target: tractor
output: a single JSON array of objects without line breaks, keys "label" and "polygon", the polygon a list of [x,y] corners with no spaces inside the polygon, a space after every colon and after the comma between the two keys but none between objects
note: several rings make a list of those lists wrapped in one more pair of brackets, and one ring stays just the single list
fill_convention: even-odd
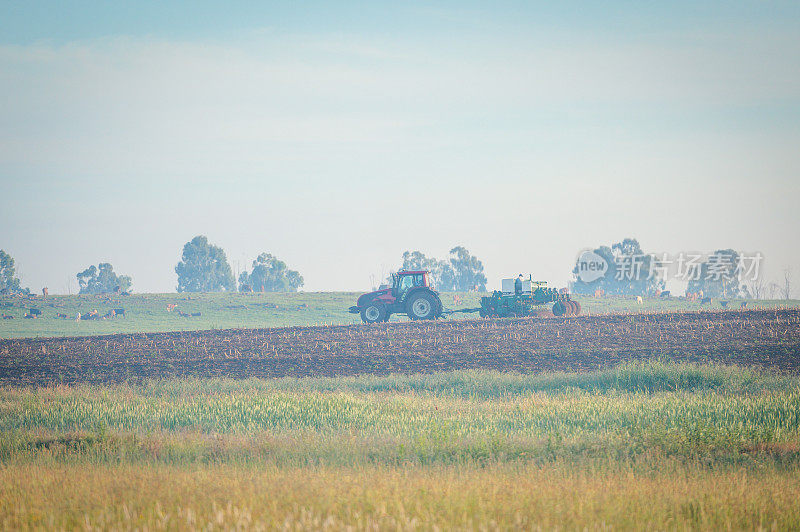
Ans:
[{"label": "tractor", "polygon": [[419,320],[436,319],[442,315],[443,307],[440,297],[431,284],[430,272],[423,270],[417,271],[401,271],[392,275],[392,286],[364,294],[359,297],[355,306],[350,307],[349,312],[355,314],[360,314],[363,323],[387,322],[392,314],[406,314],[411,320]]}]

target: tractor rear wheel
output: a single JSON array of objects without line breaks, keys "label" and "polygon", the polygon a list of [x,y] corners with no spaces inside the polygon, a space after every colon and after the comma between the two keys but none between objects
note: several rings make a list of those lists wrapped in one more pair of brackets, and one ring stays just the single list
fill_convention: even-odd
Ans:
[{"label": "tractor rear wheel", "polygon": [[566,311],[567,310],[565,305],[562,301],[558,301],[552,306],[552,311],[555,316],[562,316]]},{"label": "tractor rear wheel", "polygon": [[385,321],[388,315],[384,304],[373,302],[361,309],[361,318],[364,323],[370,324],[382,321]]},{"label": "tractor rear wheel", "polygon": [[411,320],[417,320],[434,319],[437,314],[437,303],[433,296],[426,292],[420,292],[411,296],[407,303],[407,314]]}]

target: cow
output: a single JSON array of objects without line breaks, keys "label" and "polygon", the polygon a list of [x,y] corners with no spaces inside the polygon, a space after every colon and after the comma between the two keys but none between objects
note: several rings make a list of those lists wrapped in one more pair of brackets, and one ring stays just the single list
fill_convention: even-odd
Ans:
[{"label": "cow", "polygon": [[701,304],[705,304],[707,303],[709,304],[713,303],[713,298],[709,297],[703,297],[701,300]]},{"label": "cow", "polygon": [[195,312],[197,313],[192,313],[191,316],[194,317],[199,317],[201,316],[201,312]]},{"label": "cow", "polygon": [[641,305],[643,304],[643,300],[642,296],[637,296],[636,299],[637,304]]},{"label": "cow", "polygon": [[33,316],[40,316],[41,314],[41,310],[37,308],[30,308],[29,310],[29,314]]},{"label": "cow", "polygon": [[49,294],[48,288],[47,287],[43,287],[42,290],[43,297],[46,298]]},{"label": "cow", "polygon": [[659,297],[663,298],[667,298],[671,297],[671,292],[669,291],[662,291],[659,295]]},{"label": "cow", "polygon": [[113,309],[109,312],[113,312],[114,314],[114,316],[119,316],[126,317],[126,313],[124,308],[115,308],[117,309]]}]

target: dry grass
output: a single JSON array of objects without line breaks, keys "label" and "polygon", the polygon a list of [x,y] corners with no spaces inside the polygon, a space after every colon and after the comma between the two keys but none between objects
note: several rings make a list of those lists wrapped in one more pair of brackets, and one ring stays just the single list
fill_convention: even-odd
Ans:
[{"label": "dry grass", "polygon": [[433,375],[265,380],[170,379],[110,385],[0,387],[0,528],[5,529],[438,529],[799,529],[800,519],[800,377],[753,369],[651,363],[628,365],[599,372],[521,375],[486,372],[453,372]]},{"label": "dry grass", "polygon": [[32,463],[0,467],[0,526],[5,529],[37,528],[130,529],[343,529],[538,529],[796,529],[800,524],[800,476],[797,469],[762,471],[715,470],[665,466],[669,470],[644,473],[623,467],[597,472],[560,464],[465,468],[456,466],[406,467],[371,466],[354,468],[302,467],[297,468],[247,467],[224,465],[190,468],[162,465],[143,468],[126,465],[44,465]]}]

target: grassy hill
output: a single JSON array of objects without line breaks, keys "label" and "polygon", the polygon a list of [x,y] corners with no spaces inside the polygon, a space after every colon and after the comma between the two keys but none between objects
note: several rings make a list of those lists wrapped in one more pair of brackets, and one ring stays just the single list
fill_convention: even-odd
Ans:
[{"label": "grassy hill", "polygon": [[[238,328],[258,328],[283,326],[338,325],[361,323],[359,316],[348,313],[347,309],[355,303],[358,293],[333,292],[310,293],[262,293],[140,294],[128,296],[96,296],[90,295],[9,297],[0,298],[0,312],[14,318],[0,320],[0,338],[40,337],[45,336],[76,336],[104,334]],[[721,308],[720,302],[702,306],[698,303],[675,298],[667,300],[647,299],[639,306],[633,298],[611,298],[578,297],[585,313],[698,310],[702,308]],[[479,306],[480,293],[444,293],[441,297],[446,308],[466,308]],[[86,314],[96,309],[100,315],[117,308],[125,308],[125,316],[104,320],[75,320],[76,313]],[[749,301],[747,306],[798,306],[799,301]],[[38,319],[24,319],[30,308],[40,309],[42,313]],[[477,314],[457,314],[447,319],[477,318]],[[730,301],[728,308],[739,308],[741,301]],[[393,316],[391,320],[406,320],[405,316]],[[455,295],[461,298],[462,304],[455,305]],[[186,314],[201,314],[197,316],[182,317],[179,312]],[[168,305],[177,305],[173,310],[168,311]],[[68,318],[58,318],[57,314],[65,314]]]}]

